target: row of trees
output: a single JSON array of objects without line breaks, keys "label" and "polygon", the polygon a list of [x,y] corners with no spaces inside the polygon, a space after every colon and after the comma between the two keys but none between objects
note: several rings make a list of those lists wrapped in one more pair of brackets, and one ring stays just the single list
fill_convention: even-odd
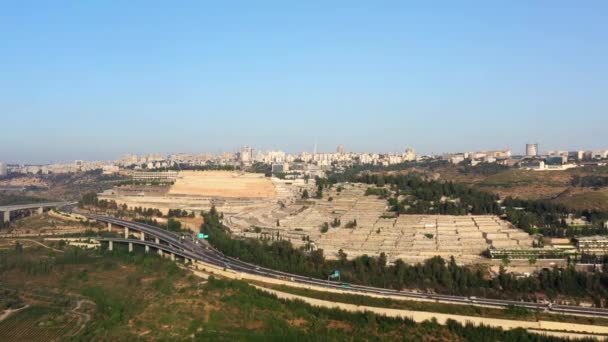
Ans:
[{"label": "row of trees", "polygon": [[[104,210],[111,210],[118,211],[118,217],[128,216],[129,207],[125,204],[119,205],[113,200],[99,200],[96,193],[86,193],[79,202],[79,206],[92,206]],[[177,209],[169,209],[167,215],[165,215],[157,208],[148,208],[140,206],[132,208],[132,212],[147,218],[158,217],[176,218],[185,217],[193,218],[195,215],[194,211],[189,212],[185,210]]]},{"label": "row of trees", "polygon": [[487,176],[497,174],[504,171],[509,169],[509,166],[502,165],[495,163],[490,163],[486,162],[480,163],[474,166],[465,161],[460,163],[461,168],[459,170],[460,173],[468,175],[470,174],[477,175],[482,175]]},{"label": "row of trees", "polygon": [[195,213],[193,211],[189,212],[185,210],[175,209],[169,209],[167,216],[168,217],[188,217],[192,218],[195,217]]},{"label": "row of trees", "polygon": [[381,187],[383,188],[373,188],[369,187],[371,188],[367,188],[365,192],[365,196],[367,196],[374,195],[379,197],[380,198],[388,198],[390,194],[390,192],[388,189]]},{"label": "row of trees", "polygon": [[[608,213],[595,210],[586,210],[578,211],[570,209],[561,204],[557,204],[546,201],[534,200],[525,200],[508,197],[503,200],[502,204],[505,208],[504,212],[508,220],[518,227],[531,234],[540,233],[546,236],[559,237],[567,237],[603,234],[608,234],[608,229],[604,226],[604,222],[608,219]],[[589,222],[589,226],[579,227],[570,227],[565,220],[571,215],[577,217],[583,217]]]},{"label": "row of trees", "polygon": [[115,201],[111,200],[109,201],[104,199],[100,200],[95,192],[91,192],[83,195],[81,200],[77,203],[80,207],[87,206],[91,206],[96,207],[102,210],[126,210],[127,208],[126,204],[119,206]]},{"label": "row of trees", "polygon": [[155,208],[146,208],[139,206],[141,207],[134,207],[133,210],[136,214],[139,214],[145,217],[154,217],[152,216],[162,217],[163,215],[161,211],[159,209]]}]

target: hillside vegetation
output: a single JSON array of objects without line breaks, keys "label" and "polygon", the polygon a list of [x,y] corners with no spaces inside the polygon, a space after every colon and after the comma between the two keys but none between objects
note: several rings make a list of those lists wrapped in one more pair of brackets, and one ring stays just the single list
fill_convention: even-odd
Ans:
[{"label": "hillside vegetation", "polygon": [[[433,322],[417,324],[410,320],[392,319],[369,313],[348,313],[338,310],[316,308],[298,301],[285,301],[259,291],[243,282],[210,278],[207,282],[193,277],[172,262],[138,252],[130,256],[119,249],[111,253],[66,248],[63,253],[53,252],[40,248],[31,247],[23,249],[11,249],[0,252],[0,276],[3,288],[20,288],[19,294],[29,306],[0,322],[0,340],[6,341],[30,339],[41,340],[136,341],[177,340],[228,341],[485,341],[493,340],[510,341],[564,341],[559,338],[544,337],[521,330],[504,331],[492,328],[464,326],[452,321],[444,327]],[[85,309],[75,308],[74,301],[92,304]],[[81,315],[73,316],[78,309]]]}]

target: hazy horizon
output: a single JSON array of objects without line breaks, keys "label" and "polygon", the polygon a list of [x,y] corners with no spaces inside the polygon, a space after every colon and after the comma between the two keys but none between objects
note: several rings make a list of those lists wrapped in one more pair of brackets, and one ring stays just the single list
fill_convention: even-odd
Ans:
[{"label": "hazy horizon", "polygon": [[319,151],[332,152],[341,143],[350,151],[399,152],[410,146],[422,154],[510,148],[519,155],[527,142],[538,142],[541,150],[606,148],[608,69],[606,60],[608,35],[608,3],[598,1],[581,4],[566,2],[459,3],[419,4],[392,2],[325,2],[287,3],[277,1],[216,3],[118,2],[91,3],[58,1],[50,3],[6,3],[0,15],[0,32],[4,33],[0,47],[0,161],[12,163],[41,163],[76,160],[113,160],[126,153],[198,153],[236,150],[242,145],[293,152],[311,150],[317,141]]},{"label": "hazy horizon", "polygon": [[[165,156],[183,153],[186,154],[206,154],[210,153],[216,155],[227,152],[232,153],[239,152],[240,147],[245,146],[251,147],[256,151],[275,151],[280,150],[289,154],[297,155],[303,152],[313,153],[314,147],[306,148],[302,150],[286,150],[279,147],[267,148],[256,147],[255,145],[245,144],[229,149],[205,150],[171,151],[126,151],[122,153],[104,158],[93,158],[85,156],[75,156],[71,158],[64,159],[34,160],[14,160],[0,159],[0,161],[9,164],[40,165],[56,163],[68,163],[76,160],[95,161],[115,161],[126,155],[141,155],[160,154]],[[399,150],[352,150],[345,146],[346,153],[373,153],[377,154],[396,153],[403,153],[406,148],[413,148],[418,156],[427,155],[438,155],[454,153],[475,152],[510,149],[514,155],[525,155],[524,148],[519,146],[513,149],[509,147],[501,148],[479,148],[464,150],[449,150],[441,151],[421,152],[413,146],[406,146]],[[338,145],[325,148],[317,145],[317,153],[335,153]],[[548,148],[544,148],[539,144],[540,154],[550,150],[560,150],[575,151],[584,149],[568,148],[560,149]]]}]

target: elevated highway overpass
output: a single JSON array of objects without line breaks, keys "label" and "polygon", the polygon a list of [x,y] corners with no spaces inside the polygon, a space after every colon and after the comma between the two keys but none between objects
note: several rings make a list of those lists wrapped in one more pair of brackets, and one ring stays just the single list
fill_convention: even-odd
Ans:
[{"label": "elevated highway overpass", "polygon": [[131,239],[115,238],[107,238],[97,238],[98,241],[103,241],[108,242],[109,246],[108,248],[110,251],[114,249],[114,243],[123,243],[128,244],[129,252],[133,252],[133,245],[140,245],[144,246],[146,252],[149,252],[151,248],[155,249],[159,255],[163,256],[166,253],[168,253],[174,261],[176,256],[182,258],[186,263],[191,262],[198,259],[194,254],[184,250],[175,247],[171,245],[163,244],[156,238],[155,241]]},{"label": "elevated highway overpass", "polygon": [[26,210],[35,211],[40,214],[44,212],[44,209],[61,207],[75,204],[72,202],[43,202],[39,203],[24,204],[14,205],[0,206],[0,210],[3,214],[3,222],[8,223],[11,219],[11,212]]},{"label": "elevated highway overpass", "polygon": [[[144,246],[148,252],[150,248],[154,248],[161,253],[170,253],[173,260],[177,256],[188,262],[199,261],[214,266],[270,279],[278,279],[330,289],[363,294],[371,294],[448,303],[503,308],[514,306],[530,309],[564,314],[600,317],[608,317],[608,309],[561,305],[554,305],[541,303],[494,299],[469,297],[402,291],[358,285],[341,283],[286,273],[244,262],[225,255],[211,246],[204,240],[197,242],[181,235],[146,224],[122,220],[107,216],[97,215],[83,215],[91,219],[106,223],[109,230],[116,229],[124,229],[124,238],[98,238],[102,241],[107,241],[112,249],[114,243],[129,243],[129,251],[133,251],[133,245],[138,244]],[[140,238],[132,238],[132,231],[135,236]]]}]

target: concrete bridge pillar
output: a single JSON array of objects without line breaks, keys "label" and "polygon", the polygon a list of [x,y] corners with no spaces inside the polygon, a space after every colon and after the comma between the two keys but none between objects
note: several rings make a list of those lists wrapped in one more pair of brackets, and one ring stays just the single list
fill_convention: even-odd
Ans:
[{"label": "concrete bridge pillar", "polygon": [[156,236],[155,241],[156,244],[160,244],[160,242],[159,237],[158,239]]},{"label": "concrete bridge pillar", "polygon": [[127,239],[129,238],[129,231],[128,227],[125,227],[124,230],[124,238]]},{"label": "concrete bridge pillar", "polygon": [[145,245],[145,252],[146,254],[149,253],[149,246],[147,245]]},{"label": "concrete bridge pillar", "polygon": [[109,251],[113,251],[113,241],[110,240],[109,243],[108,251],[109,249]]},{"label": "concrete bridge pillar", "polygon": [[172,261],[175,261],[175,255],[176,254],[172,253],[170,255]]},{"label": "concrete bridge pillar", "polygon": [[142,230],[140,233],[140,239],[141,241],[145,241],[145,234]]},{"label": "concrete bridge pillar", "polygon": [[43,207],[39,207],[37,210],[38,215],[39,214],[43,214],[44,210]]},{"label": "concrete bridge pillar", "polygon": [[112,224],[113,223],[109,222],[107,224],[108,231],[111,232],[112,230]]},{"label": "concrete bridge pillar", "polygon": [[162,249],[158,248],[160,249],[157,249],[158,254],[162,257],[163,256],[163,252]]},{"label": "concrete bridge pillar", "polygon": [[128,248],[129,253],[133,251],[133,244],[134,243],[130,242],[129,241]]},{"label": "concrete bridge pillar", "polygon": [[11,222],[10,221],[10,211],[5,211],[3,216],[4,216],[3,218],[5,223]]}]

